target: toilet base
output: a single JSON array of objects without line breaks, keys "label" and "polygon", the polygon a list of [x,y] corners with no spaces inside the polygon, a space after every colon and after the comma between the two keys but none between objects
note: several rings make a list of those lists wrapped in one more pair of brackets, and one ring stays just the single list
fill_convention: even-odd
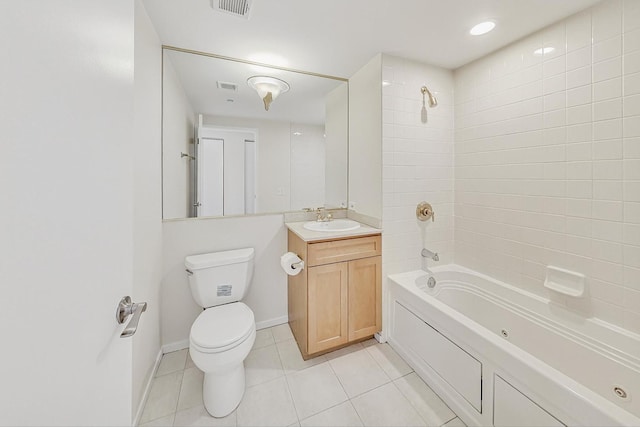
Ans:
[{"label": "toilet base", "polygon": [[217,418],[221,418],[230,414],[239,404],[244,394],[245,388],[245,374],[243,362],[227,371],[223,372],[205,373],[203,388],[203,399],[205,408],[210,415]]}]

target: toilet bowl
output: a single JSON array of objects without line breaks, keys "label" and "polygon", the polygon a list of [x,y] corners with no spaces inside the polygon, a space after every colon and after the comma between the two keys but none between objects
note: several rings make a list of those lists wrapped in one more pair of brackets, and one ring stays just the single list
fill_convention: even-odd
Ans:
[{"label": "toilet bowl", "polygon": [[191,357],[195,365],[204,372],[203,399],[206,410],[214,417],[225,417],[237,407],[243,397],[245,386],[244,360],[250,352],[255,341],[256,333],[254,314],[248,306],[240,301],[246,294],[251,280],[253,268],[253,248],[190,256],[185,259],[185,264],[193,297],[205,309],[196,319],[191,327],[189,348]]},{"label": "toilet bowl", "polygon": [[207,309],[201,313],[192,326],[190,337],[190,355],[195,365],[205,373],[203,389],[203,401],[208,412],[215,417],[224,417],[235,409],[243,397],[245,386],[245,379],[243,362],[251,350],[255,340],[256,331],[253,313],[244,303],[238,302]]}]

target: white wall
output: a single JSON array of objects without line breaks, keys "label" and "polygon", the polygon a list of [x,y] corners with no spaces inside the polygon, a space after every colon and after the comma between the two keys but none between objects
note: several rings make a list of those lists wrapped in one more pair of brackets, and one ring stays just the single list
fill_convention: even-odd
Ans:
[{"label": "white wall", "polygon": [[[324,126],[292,123],[291,128],[291,210],[300,210],[304,208],[325,206],[325,168],[326,144],[324,136]],[[302,133],[296,136],[295,133]]]},{"label": "white wall", "polygon": [[291,210],[290,197],[291,178],[290,171],[291,148],[290,143],[290,122],[235,118],[205,115],[202,122],[208,126],[215,126],[234,127],[240,129],[255,129],[257,134],[256,153],[256,178],[256,212],[282,212]]},{"label": "white wall", "polygon": [[133,193],[134,208],[133,251],[133,284],[132,299],[137,302],[144,301],[148,303],[147,309],[140,321],[140,326],[133,338],[133,366],[132,391],[134,418],[139,408],[145,388],[149,381],[160,349],[160,286],[162,271],[162,255],[161,156],[161,71],[162,63],[160,42],[141,2],[137,0],[135,4],[134,132],[135,142],[131,148],[134,160]]},{"label": "white wall", "polygon": [[[603,2],[588,10],[560,22],[456,71],[456,204],[455,261],[538,294],[544,294],[543,284],[546,264],[555,265],[587,274],[590,294],[581,308],[592,315],[640,333],[640,83],[640,2],[632,0]],[[543,57],[532,52],[550,45],[556,49]]]},{"label": "white wall", "polygon": [[349,130],[348,111],[348,102],[343,101],[348,98],[348,83],[339,86],[327,95],[326,101],[325,126],[326,142],[325,169],[325,206],[335,208],[347,208],[348,151],[348,134]]},{"label": "white wall", "polygon": [[259,328],[287,322],[287,277],[280,266],[280,256],[287,251],[287,234],[282,214],[271,215],[207,219],[193,219],[177,221],[164,221],[163,226],[163,253],[162,306],[162,344],[170,349],[187,348],[191,324],[202,310],[194,301],[190,291],[184,264],[184,258],[189,255],[249,247],[255,248],[255,268],[250,292],[244,301],[254,312],[256,323]]},{"label": "white wall", "polygon": [[381,158],[382,130],[380,125],[382,114],[381,78],[382,70],[382,55],[378,54],[349,79],[349,203],[355,203],[355,211],[376,218],[382,218],[382,181]]},{"label": "white wall", "polygon": [[[441,68],[391,56],[384,55],[382,59],[383,99],[382,127],[383,201],[383,265],[384,275],[418,269],[422,266],[421,249],[425,247],[439,254],[440,262],[427,261],[430,266],[452,262],[453,256],[453,72]],[[435,223],[420,223],[415,216],[417,203],[426,201],[432,204],[435,214]],[[437,98],[438,106],[434,108],[427,107],[427,123],[423,122],[421,88],[425,84]]]},{"label": "white wall", "polygon": [[191,176],[190,169],[192,161],[185,157],[181,157],[181,152],[193,154],[193,145],[195,118],[195,113],[187,97],[169,58],[165,56],[163,64],[162,103],[163,108],[162,137],[162,148],[163,156],[162,163],[163,203],[163,218],[167,219],[176,218],[185,218],[189,216],[191,203],[190,192]]}]

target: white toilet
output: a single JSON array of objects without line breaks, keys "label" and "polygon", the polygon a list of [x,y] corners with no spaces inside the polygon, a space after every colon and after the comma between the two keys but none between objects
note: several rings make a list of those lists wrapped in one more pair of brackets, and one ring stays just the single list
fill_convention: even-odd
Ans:
[{"label": "white toilet", "polygon": [[213,417],[223,417],[231,413],[241,401],[245,387],[245,375],[243,362],[249,353],[255,341],[256,329],[253,313],[250,308],[240,301],[246,294],[252,280],[254,252],[253,247],[229,251],[187,256],[185,260],[191,291],[196,303],[206,309],[197,317],[191,328],[189,351],[195,365],[205,373],[203,389],[204,406]]}]

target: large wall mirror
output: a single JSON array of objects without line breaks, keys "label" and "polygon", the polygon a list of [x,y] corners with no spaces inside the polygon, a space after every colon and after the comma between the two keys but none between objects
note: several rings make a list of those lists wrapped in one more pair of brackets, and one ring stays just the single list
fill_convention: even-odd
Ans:
[{"label": "large wall mirror", "polygon": [[[260,214],[293,211],[308,207],[324,206],[330,208],[346,207],[347,198],[348,108],[348,84],[345,79],[289,70],[165,46],[163,52],[163,219]],[[265,83],[260,79],[251,87],[250,79],[257,76],[274,79]]]}]

